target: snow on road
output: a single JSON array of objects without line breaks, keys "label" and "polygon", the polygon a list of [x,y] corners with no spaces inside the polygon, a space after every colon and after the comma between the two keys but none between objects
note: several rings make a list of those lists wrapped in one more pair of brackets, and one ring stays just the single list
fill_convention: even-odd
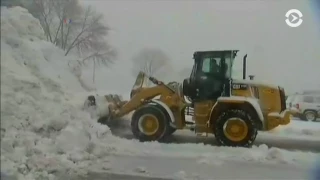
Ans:
[{"label": "snow on road", "polygon": [[[214,179],[284,179],[309,179],[310,166],[299,166],[299,167],[289,164],[270,164],[244,161],[240,162],[236,162],[231,160],[207,159],[201,158],[184,158],[178,157],[174,158],[164,157],[143,157],[121,156],[116,156],[112,157],[109,157],[109,161],[114,165],[106,172],[111,172],[121,174],[142,175],[148,177],[154,177],[170,179],[185,179],[194,180],[201,179],[205,180]],[[101,176],[106,173],[100,172],[96,172],[89,175],[90,178]]]},{"label": "snow on road", "polygon": [[[86,83],[81,80],[81,74],[72,67],[68,66],[68,62],[76,58],[71,56],[65,57],[63,52],[45,40],[44,34],[38,21],[34,18],[24,9],[17,7],[8,9],[1,6],[1,146],[1,171],[5,174],[17,176],[20,180],[33,180],[60,179],[64,175],[84,175],[91,171],[104,170],[119,166],[126,163],[125,158],[130,159],[126,162],[134,166],[136,161],[154,157],[158,160],[171,159],[161,164],[165,165],[173,159],[180,158],[176,161],[184,164],[186,160],[191,163],[198,159],[200,163],[207,163],[215,166],[221,162],[228,162],[232,163],[250,162],[266,164],[282,164],[278,166],[297,166],[301,167],[310,165],[319,154],[311,153],[294,152],[276,148],[268,148],[265,144],[250,149],[240,148],[216,147],[199,144],[162,144],[154,142],[146,143],[141,143],[135,140],[123,139],[112,135],[108,127],[99,124],[80,108],[83,104],[82,98],[88,89]],[[112,158],[116,155],[124,158],[118,162]],[[155,167],[158,173],[167,173]],[[184,167],[188,170],[193,167]],[[262,167],[259,171],[263,171]]]},{"label": "snow on road", "polygon": [[269,133],[278,136],[289,136],[293,138],[305,138],[309,139],[320,140],[320,122],[308,122],[297,119],[292,119],[290,123],[286,126],[280,126],[271,132]]}]

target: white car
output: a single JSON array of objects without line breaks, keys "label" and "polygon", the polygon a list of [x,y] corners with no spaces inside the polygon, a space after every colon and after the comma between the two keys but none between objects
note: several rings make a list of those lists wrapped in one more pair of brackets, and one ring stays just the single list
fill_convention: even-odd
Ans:
[{"label": "white car", "polygon": [[294,95],[288,99],[287,98],[288,107],[292,109],[295,113],[294,116],[297,117],[298,117],[303,120],[310,121],[317,121],[318,118],[320,118],[320,94],[314,94],[310,93],[312,94],[298,94]]},{"label": "white car", "polygon": [[294,99],[295,95],[289,95],[286,99],[286,106],[287,108],[291,108],[292,106],[292,102]]}]

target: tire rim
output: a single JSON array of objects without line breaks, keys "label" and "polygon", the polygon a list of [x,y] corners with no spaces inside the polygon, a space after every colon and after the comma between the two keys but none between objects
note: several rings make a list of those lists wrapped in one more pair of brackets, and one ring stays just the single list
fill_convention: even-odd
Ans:
[{"label": "tire rim", "polygon": [[315,114],[311,112],[307,112],[309,113],[306,113],[306,119],[309,121],[313,121],[315,118]]},{"label": "tire rim", "polygon": [[227,120],[225,124],[224,125],[224,134],[229,140],[238,142],[244,140],[248,133],[249,132],[248,127],[244,120],[237,118],[232,118],[228,120]]},{"label": "tire rim", "polygon": [[159,127],[159,122],[157,118],[153,115],[149,114],[144,114],[146,115],[141,116],[138,121],[138,125],[139,131],[145,134],[146,135],[153,135],[158,131]]}]

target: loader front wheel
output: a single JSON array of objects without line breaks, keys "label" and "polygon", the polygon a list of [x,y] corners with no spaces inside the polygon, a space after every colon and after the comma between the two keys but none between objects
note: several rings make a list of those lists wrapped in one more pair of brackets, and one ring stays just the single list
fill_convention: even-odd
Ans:
[{"label": "loader front wheel", "polygon": [[141,141],[158,141],[162,139],[166,133],[167,129],[169,125],[168,121],[164,113],[160,109],[155,106],[151,105],[149,105],[136,110],[132,117],[131,124],[131,126],[132,132],[135,137]]},{"label": "loader front wheel", "polygon": [[176,132],[177,129],[173,127],[171,127],[170,124],[167,128],[167,130],[165,136],[169,136]]},{"label": "loader front wheel", "polygon": [[215,122],[214,127],[214,131],[215,137],[219,145],[229,146],[236,147],[250,147],[253,143],[256,138],[258,130],[258,129],[255,122],[250,115],[250,114],[242,110],[232,109],[233,110],[228,110],[220,115],[216,121]]}]

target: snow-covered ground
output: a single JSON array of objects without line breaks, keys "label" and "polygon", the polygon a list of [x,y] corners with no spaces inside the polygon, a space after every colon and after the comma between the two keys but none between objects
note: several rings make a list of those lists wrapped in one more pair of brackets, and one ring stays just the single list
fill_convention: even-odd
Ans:
[{"label": "snow-covered ground", "polygon": [[[109,160],[113,165],[113,173],[122,174],[129,174],[146,176],[170,179],[182,179],[195,180],[200,179],[204,180],[227,179],[250,179],[254,180],[259,179],[309,179],[309,174],[310,170],[309,166],[302,167],[284,163],[270,164],[246,161],[236,162],[232,160],[227,160],[200,158],[184,158],[178,157],[174,158],[164,157],[161,158],[157,157],[143,157],[121,156],[117,156],[115,157],[110,157]],[[106,176],[107,173],[98,172],[89,175],[93,178]]]},{"label": "snow-covered ground", "polygon": [[293,118],[292,118],[291,122],[289,125],[285,126],[281,126],[277,128],[274,131],[270,132],[278,136],[290,136],[296,138],[306,138],[310,139],[320,140],[320,122],[308,122]]},{"label": "snow-covered ground", "polygon": [[[301,177],[292,175],[298,172],[308,172],[304,169],[311,165],[319,153],[292,151],[263,145],[255,146],[251,149],[241,148],[217,147],[210,145],[188,143],[180,144],[141,143],[135,140],[124,139],[113,135],[108,127],[99,124],[81,109],[88,90],[93,89],[84,79],[77,68],[71,64],[77,58],[72,56],[64,57],[63,52],[45,40],[44,34],[38,21],[22,8],[16,7],[11,9],[1,8],[1,172],[16,176],[22,180],[33,180],[60,179],[66,177],[84,176],[89,172],[100,172],[92,175],[90,179],[103,175],[104,171],[127,173],[137,172],[144,173],[144,167],[156,176],[177,177],[182,177],[186,174],[200,173],[202,178],[207,178],[212,174],[218,179],[232,174],[224,170],[230,167],[234,173],[239,172],[239,178],[246,178],[252,168],[263,176],[272,174],[271,170],[277,170],[280,178]],[[280,128],[269,134],[274,137],[292,135],[306,138],[319,137],[319,125],[313,124],[312,127],[304,127],[292,125],[284,128]],[[290,168],[294,173],[285,175],[289,172]],[[199,166],[205,170],[197,170]],[[258,177],[254,173],[251,178]],[[302,133],[309,131],[313,133]]]}]

